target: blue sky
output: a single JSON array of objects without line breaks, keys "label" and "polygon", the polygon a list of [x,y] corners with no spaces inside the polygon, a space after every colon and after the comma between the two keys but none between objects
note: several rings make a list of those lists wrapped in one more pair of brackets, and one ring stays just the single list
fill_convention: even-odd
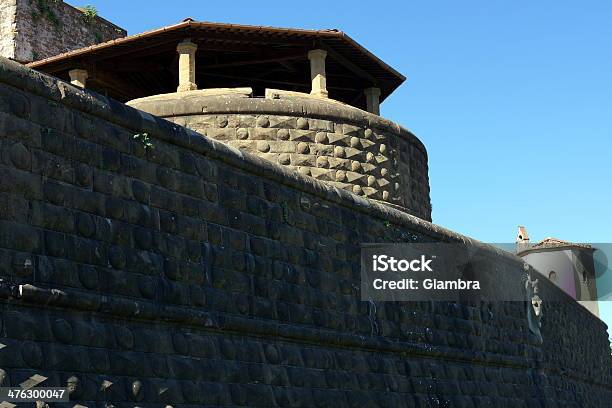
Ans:
[{"label": "blue sky", "polygon": [[[513,242],[518,223],[526,226],[533,241],[550,236],[578,242],[612,242],[612,160],[612,48],[612,1],[452,1],[382,1],[374,2],[312,0],[305,4],[288,1],[206,1],[105,0],[94,4],[102,16],[127,29],[130,34],[175,23],[188,16],[199,20],[287,27],[341,29],[406,76],[407,80],[382,106],[382,115],[411,129],[425,144],[429,153],[431,193],[434,222],[485,242]],[[612,301],[602,305],[604,319],[612,326]]]}]

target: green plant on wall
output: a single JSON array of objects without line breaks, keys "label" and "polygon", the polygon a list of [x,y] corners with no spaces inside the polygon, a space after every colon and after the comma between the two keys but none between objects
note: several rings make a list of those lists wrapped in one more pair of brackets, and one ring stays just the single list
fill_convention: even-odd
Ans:
[{"label": "green plant on wall", "polygon": [[87,5],[82,8],[83,15],[86,22],[89,23],[93,22],[98,15],[98,13],[96,7],[92,5]]},{"label": "green plant on wall", "polygon": [[54,27],[59,27],[60,21],[54,11],[52,6],[57,4],[61,0],[33,0],[37,8],[38,12],[32,10],[32,16],[33,20],[37,20],[38,18],[43,17],[47,19]]},{"label": "green plant on wall", "polygon": [[140,142],[143,146],[145,150],[154,148],[154,146],[148,134],[149,133],[141,133],[133,135],[133,139],[140,141]]}]

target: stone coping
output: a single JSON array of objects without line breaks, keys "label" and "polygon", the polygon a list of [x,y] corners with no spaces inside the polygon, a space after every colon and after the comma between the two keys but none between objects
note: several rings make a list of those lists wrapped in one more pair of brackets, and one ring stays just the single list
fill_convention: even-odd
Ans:
[{"label": "stone coping", "polygon": [[172,117],[214,114],[270,114],[284,116],[297,116],[317,119],[336,120],[340,119],[347,122],[366,127],[372,127],[398,135],[407,139],[427,156],[427,152],[423,143],[409,130],[392,121],[349,105],[331,99],[312,96],[304,93],[267,89],[265,98],[245,97],[247,93],[238,91],[251,88],[235,88],[234,93],[227,88],[216,89],[189,91],[150,96],[129,101],[127,105],[140,109],[160,117]]},{"label": "stone coping", "polygon": [[[240,88],[216,88],[202,89],[178,92],[153,95],[151,96],[135,99],[127,102],[126,105],[132,106],[136,106],[141,103],[150,102],[156,102],[173,101],[179,99],[190,99],[211,96],[231,96],[247,98],[252,97],[253,91],[251,87],[242,87]],[[181,98],[176,98],[178,94]]]}]

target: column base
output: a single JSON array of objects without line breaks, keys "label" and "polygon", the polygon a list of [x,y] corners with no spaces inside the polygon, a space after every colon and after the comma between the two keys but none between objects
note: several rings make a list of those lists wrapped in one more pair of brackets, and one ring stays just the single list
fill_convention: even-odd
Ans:
[{"label": "column base", "polygon": [[194,83],[190,83],[186,84],[182,84],[178,86],[177,91],[178,92],[182,92],[196,90],[198,89],[196,84]]},{"label": "column base", "polygon": [[328,92],[326,91],[318,91],[314,92],[311,92],[310,95],[315,97],[324,98],[328,98]]}]

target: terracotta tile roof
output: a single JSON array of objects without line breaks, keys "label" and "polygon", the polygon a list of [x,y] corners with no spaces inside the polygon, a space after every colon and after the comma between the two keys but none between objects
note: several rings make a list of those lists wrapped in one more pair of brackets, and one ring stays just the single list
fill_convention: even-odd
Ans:
[{"label": "terracotta tile roof", "polygon": [[[199,56],[205,55],[208,61],[224,52],[231,57],[232,49],[239,48],[233,55],[243,55],[247,52],[269,54],[265,58],[273,60],[276,56],[280,60],[288,58],[292,52],[303,54],[302,60],[307,62],[306,51],[318,47],[327,50],[328,68],[331,73],[339,76],[337,80],[327,80],[330,91],[336,84],[340,93],[346,92],[340,100],[347,102],[363,97],[363,86],[378,86],[381,90],[381,102],[405,81],[405,77],[346,34],[336,29],[314,30],[193,21],[190,17],[179,23],[68,52],[27,64],[32,68],[65,79],[69,78],[67,72],[80,64],[91,67],[102,78],[106,74],[113,81],[127,82],[124,90],[142,88],[133,93],[127,92],[130,99],[160,93],[156,88],[150,92],[141,85],[170,80],[167,71],[176,53],[176,44],[184,38],[189,38],[200,46]],[[242,70],[252,79],[258,76],[253,74],[254,66],[247,66]],[[341,78],[349,78],[352,85],[357,89],[349,91],[347,83],[340,84]],[[300,79],[306,76],[300,70],[294,73],[288,68],[288,73]],[[146,77],[145,73],[159,68],[157,77]],[[211,72],[209,68],[208,74],[220,77],[228,74],[223,71]],[[214,85],[218,87],[242,86],[242,84]],[[274,84],[262,84],[274,89]],[[163,91],[170,92],[168,84]],[[133,60],[140,57],[139,63]],[[231,64],[234,59],[227,59]],[[232,66],[237,70],[241,67]]]},{"label": "terracotta tile roof", "polygon": [[588,244],[576,243],[571,242],[552,237],[547,237],[539,242],[529,246],[517,252],[519,256],[532,252],[536,252],[542,249],[570,249],[574,248],[583,249],[588,249],[593,250],[592,246]]},{"label": "terracotta tile roof", "polygon": [[576,247],[588,249],[588,248],[592,248],[591,245],[586,244],[574,243],[556,238],[552,237],[548,237],[533,245],[532,248],[547,248],[570,247]]}]

